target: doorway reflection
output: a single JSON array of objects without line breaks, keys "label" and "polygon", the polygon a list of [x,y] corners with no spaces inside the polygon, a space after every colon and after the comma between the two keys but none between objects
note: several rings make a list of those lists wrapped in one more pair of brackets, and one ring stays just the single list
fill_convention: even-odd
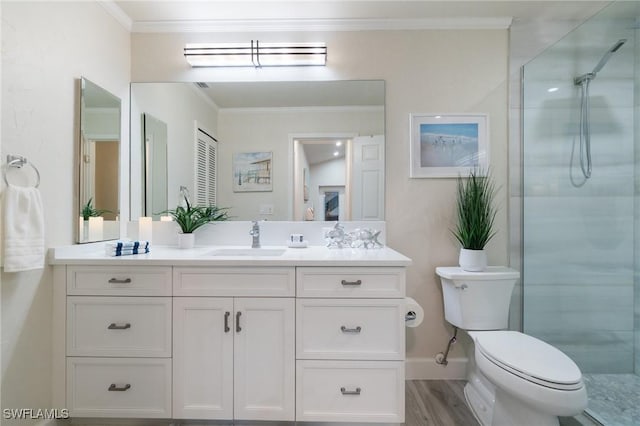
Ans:
[{"label": "doorway reflection", "polygon": [[338,137],[313,137],[296,139],[294,147],[295,155],[295,169],[296,175],[294,189],[294,220],[332,221],[341,220],[351,220],[350,207],[347,195],[350,190],[350,176],[349,171],[351,140],[349,136],[342,136]]}]

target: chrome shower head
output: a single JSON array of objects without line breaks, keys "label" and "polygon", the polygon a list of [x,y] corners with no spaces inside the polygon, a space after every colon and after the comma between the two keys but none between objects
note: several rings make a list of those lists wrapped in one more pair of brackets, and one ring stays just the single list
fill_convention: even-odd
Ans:
[{"label": "chrome shower head", "polygon": [[593,70],[592,73],[594,76],[603,68],[610,58],[612,54],[618,51],[627,40],[628,39],[620,39],[607,51]]},{"label": "chrome shower head", "polygon": [[621,39],[610,49],[614,54],[625,42],[626,44],[627,39]]},{"label": "chrome shower head", "polygon": [[627,39],[620,39],[606,52],[593,70],[589,73],[584,74],[575,78],[573,83],[576,85],[580,85],[584,83],[587,83],[595,78],[597,74],[606,64],[609,60],[612,55],[616,52],[626,43]]}]

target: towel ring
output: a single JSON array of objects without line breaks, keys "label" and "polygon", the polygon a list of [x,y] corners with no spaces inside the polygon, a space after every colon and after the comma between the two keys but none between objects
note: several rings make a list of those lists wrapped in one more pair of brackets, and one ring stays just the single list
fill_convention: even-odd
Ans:
[{"label": "towel ring", "polygon": [[7,178],[7,171],[11,168],[22,168],[25,164],[29,164],[35,172],[37,176],[37,181],[34,188],[38,188],[40,183],[40,174],[37,168],[24,157],[15,155],[7,155],[7,162],[6,167],[3,173],[3,178],[6,185],[10,185]]}]

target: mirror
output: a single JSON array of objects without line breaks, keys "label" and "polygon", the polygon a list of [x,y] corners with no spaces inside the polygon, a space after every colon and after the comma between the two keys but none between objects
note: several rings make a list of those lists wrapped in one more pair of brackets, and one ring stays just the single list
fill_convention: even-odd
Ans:
[{"label": "mirror", "polygon": [[83,243],[119,238],[119,176],[121,99],[85,78],[80,78],[79,143],[79,198],[78,242]]},{"label": "mirror", "polygon": [[[323,220],[327,217],[343,220],[384,220],[384,80],[281,82],[199,82],[131,83],[131,218],[153,216],[178,204],[182,186],[187,188],[193,202],[228,207],[233,220]],[[160,132],[155,132],[149,142],[148,117],[164,125],[166,137],[160,148],[154,147]],[[165,155],[155,155],[164,148]]]}]

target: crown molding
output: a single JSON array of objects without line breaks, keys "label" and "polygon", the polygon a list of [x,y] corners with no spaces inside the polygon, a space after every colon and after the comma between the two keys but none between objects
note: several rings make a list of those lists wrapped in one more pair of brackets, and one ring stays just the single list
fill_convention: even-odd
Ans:
[{"label": "crown molding", "polygon": [[114,0],[98,0],[97,3],[101,5],[111,16],[115,18],[117,22],[121,24],[127,31],[132,32],[134,24],[131,18],[116,4]]},{"label": "crown molding", "polygon": [[334,112],[338,113],[357,112],[384,112],[384,106],[372,105],[374,106],[310,106],[288,107],[232,107],[220,108],[219,111],[222,114],[243,114],[268,113],[272,114],[289,113],[329,113]]},{"label": "crown molding", "polygon": [[212,20],[190,21],[134,21],[130,31],[137,33],[223,33],[274,32],[320,32],[355,31],[412,30],[499,30],[510,28],[513,17],[470,18],[435,18],[413,19],[295,19],[273,20]]}]

